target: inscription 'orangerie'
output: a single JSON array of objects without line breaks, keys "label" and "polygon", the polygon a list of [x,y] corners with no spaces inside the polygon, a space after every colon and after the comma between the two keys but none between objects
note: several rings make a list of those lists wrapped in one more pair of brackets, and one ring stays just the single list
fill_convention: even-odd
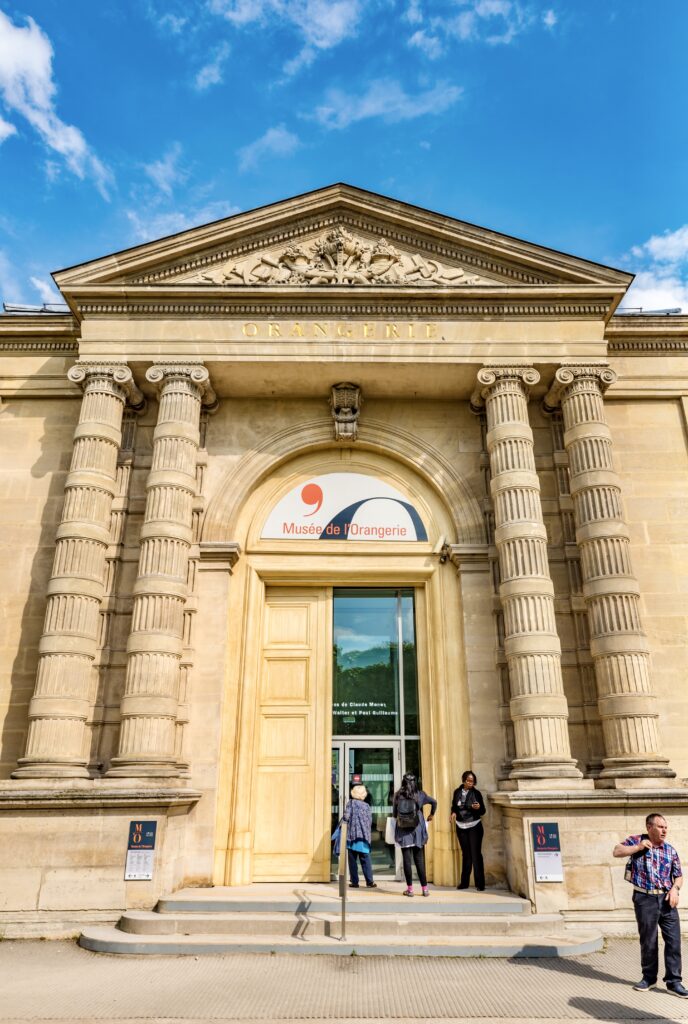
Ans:
[{"label": "inscription 'orangerie'", "polygon": [[341,339],[364,340],[431,340],[439,337],[437,324],[429,322],[367,322],[361,323],[317,321],[313,322],[299,321],[284,323],[272,321],[247,322],[242,325],[242,333],[245,337],[266,339],[281,338],[302,338],[312,340],[324,339],[333,340]]}]

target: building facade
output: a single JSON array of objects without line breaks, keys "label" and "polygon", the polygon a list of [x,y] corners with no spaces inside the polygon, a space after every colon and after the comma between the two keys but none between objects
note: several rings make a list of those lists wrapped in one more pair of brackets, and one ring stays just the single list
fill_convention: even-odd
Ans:
[{"label": "building facade", "polygon": [[[628,903],[620,868],[609,855],[617,838],[639,829],[648,810],[664,810],[677,846],[688,856],[688,629],[688,318],[617,314],[631,275],[339,184],[59,272],[54,276],[71,312],[0,317],[0,493],[4,626],[0,683],[0,856],[3,878],[0,931],[48,934],[63,921],[110,919],[184,885],[238,885],[271,880],[319,882],[330,879],[330,833],[352,781],[363,780],[372,793],[378,872],[395,874],[394,851],[383,843],[389,797],[404,770],[415,770],[440,804],[429,849],[431,879],[438,885],[456,884],[458,856],[449,821],[449,800],[464,768],[473,767],[489,802],[485,846],[488,882],[526,895],[537,910],[612,916]],[[535,881],[530,825],[558,822],[565,868],[562,884]],[[127,835],[133,819],[158,823],[152,880],[124,881]]]}]

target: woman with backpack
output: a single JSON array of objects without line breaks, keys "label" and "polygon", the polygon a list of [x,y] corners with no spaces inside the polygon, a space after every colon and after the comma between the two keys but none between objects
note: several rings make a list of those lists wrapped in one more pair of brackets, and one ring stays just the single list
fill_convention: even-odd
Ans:
[{"label": "woman with backpack", "polygon": [[368,794],[366,787],[360,784],[353,786],[351,793],[351,799],[347,802],[342,819],[347,823],[347,851],[350,881],[348,885],[352,888],[359,888],[359,879],[357,859],[360,859],[361,868],[367,887],[372,888],[378,887],[373,879],[372,864],[370,855],[371,845],[372,811],[370,805],[365,801]]},{"label": "woman with backpack", "polygon": [[462,785],[454,791],[451,807],[451,820],[455,825],[462,858],[461,878],[457,889],[468,889],[471,871],[473,871],[476,889],[482,892],[485,888],[485,879],[482,852],[482,843],[484,832],[481,817],[487,812],[481,792],[476,788],[477,778],[473,770],[466,770],[462,775]]},{"label": "woman with backpack", "polygon": [[435,799],[418,788],[414,773],[407,773],[403,776],[400,789],[393,796],[393,814],[396,820],[395,833],[395,842],[401,849],[406,888],[403,895],[410,897],[414,896],[413,885],[412,864],[415,864],[424,897],[429,896],[426,872],[424,847],[428,840],[428,833],[425,817],[422,808],[427,804],[431,805],[427,822],[431,821],[436,811],[437,803]]}]

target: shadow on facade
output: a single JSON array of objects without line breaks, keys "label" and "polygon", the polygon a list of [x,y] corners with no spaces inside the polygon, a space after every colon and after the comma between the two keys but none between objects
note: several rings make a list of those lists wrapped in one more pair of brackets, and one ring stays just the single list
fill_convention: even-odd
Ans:
[{"label": "shadow on facade", "polygon": [[[39,440],[41,454],[30,470],[31,479],[51,478],[47,490],[37,495],[30,486],[24,491],[12,491],[12,481],[8,481],[5,492],[14,502],[21,520],[15,524],[18,530],[35,524],[39,531],[35,543],[17,545],[16,557],[20,560],[22,551],[33,551],[30,569],[24,578],[21,562],[16,563],[15,585],[28,585],[28,592],[23,609],[17,638],[7,636],[16,651],[12,665],[7,698],[11,713],[6,716],[0,736],[0,778],[8,778],[24,753],[28,726],[28,706],[33,694],[38,658],[38,646],[43,630],[47,599],[46,590],[51,574],[55,548],[56,531],[60,521],[64,499],[64,485],[71,461],[73,432],[79,416],[79,399],[62,399],[41,404],[43,433]],[[30,416],[29,405],[21,400],[3,406],[1,413],[3,419],[21,420]],[[14,475],[18,489],[27,478],[24,467],[18,467]],[[12,552],[8,550],[7,579],[12,580]],[[41,516],[33,520],[33,510]],[[27,439],[31,436],[27,424]]]}]

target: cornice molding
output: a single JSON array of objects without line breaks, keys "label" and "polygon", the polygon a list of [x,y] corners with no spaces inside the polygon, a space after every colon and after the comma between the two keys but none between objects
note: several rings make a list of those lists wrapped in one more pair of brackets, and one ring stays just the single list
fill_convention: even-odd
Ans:
[{"label": "cornice molding", "polygon": [[671,788],[663,787],[659,781],[656,788],[643,788],[623,790],[612,789],[557,791],[496,791],[489,794],[490,798],[493,803],[505,808],[512,808],[526,811],[540,809],[614,808],[618,810],[625,808],[668,806],[679,807],[688,807],[688,788],[682,787]]},{"label": "cornice molding", "polygon": [[79,346],[77,341],[59,341],[33,342],[16,339],[17,340],[4,342],[0,340],[0,351],[43,351],[62,352],[70,355],[74,355],[78,354]]},{"label": "cornice molding", "polygon": [[688,352],[688,337],[678,339],[666,338],[642,338],[608,339],[608,352],[655,352],[659,353],[666,352]]},{"label": "cornice molding", "polygon": [[77,787],[72,787],[46,780],[38,780],[29,786],[22,781],[0,785],[0,811],[9,812],[17,810],[36,810],[120,808],[143,808],[152,809],[158,807],[189,809],[201,799],[202,793],[194,789],[136,786],[108,786],[107,780],[96,779]]},{"label": "cornice molding", "polygon": [[233,295],[219,301],[167,301],[153,300],[85,301],[79,305],[83,315],[96,316],[134,315],[146,317],[170,316],[175,317],[201,316],[278,318],[283,317],[333,317],[340,319],[348,316],[397,317],[449,317],[486,316],[532,318],[532,317],[602,319],[608,313],[608,303],[579,301],[560,302],[524,300],[523,301],[486,299],[482,300],[467,296],[464,301],[448,301],[441,295],[435,294],[429,303],[426,291],[423,301],[374,302],[354,301],[350,295],[341,303],[325,302],[318,296],[309,301],[236,301]]}]

